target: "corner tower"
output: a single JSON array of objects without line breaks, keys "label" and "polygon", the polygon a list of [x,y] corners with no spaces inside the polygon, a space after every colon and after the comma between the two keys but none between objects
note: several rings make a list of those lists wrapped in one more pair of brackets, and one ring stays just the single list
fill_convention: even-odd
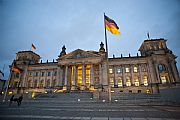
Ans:
[{"label": "corner tower", "polygon": [[177,56],[175,56],[171,50],[167,47],[166,42],[167,40],[163,39],[165,38],[161,38],[159,39],[155,39],[145,40],[142,44],[139,50],[141,54],[142,57],[146,57],[148,61],[150,67],[149,68],[151,73],[152,83],[158,84],[159,86],[163,86],[163,87],[167,85],[172,83],[179,84],[180,82],[178,70],[176,64],[176,60]]},{"label": "corner tower", "polygon": [[17,53],[16,54],[16,60],[15,60],[17,64],[34,64],[39,63],[40,59],[40,56],[32,51],[21,51]]}]

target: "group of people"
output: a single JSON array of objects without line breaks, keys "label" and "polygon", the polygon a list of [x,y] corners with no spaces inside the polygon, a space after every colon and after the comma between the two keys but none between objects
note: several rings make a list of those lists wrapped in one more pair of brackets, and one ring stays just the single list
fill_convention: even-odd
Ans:
[{"label": "group of people", "polygon": [[23,99],[23,95],[19,96],[18,98],[14,98],[14,95],[12,95],[12,98],[11,96],[9,106],[11,106],[12,102],[17,102],[18,106],[20,106]]}]

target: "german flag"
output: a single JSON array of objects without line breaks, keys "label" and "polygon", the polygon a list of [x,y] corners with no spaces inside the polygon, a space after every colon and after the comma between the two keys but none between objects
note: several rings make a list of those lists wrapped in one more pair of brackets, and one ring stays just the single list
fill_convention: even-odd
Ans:
[{"label": "german flag", "polygon": [[119,28],[115,22],[115,21],[109,18],[108,16],[104,15],[105,22],[105,26],[107,30],[111,32],[112,34],[119,35],[120,33]]},{"label": "german flag", "polygon": [[14,63],[12,69],[13,72],[18,73],[22,73],[24,71],[15,65],[17,64]]}]

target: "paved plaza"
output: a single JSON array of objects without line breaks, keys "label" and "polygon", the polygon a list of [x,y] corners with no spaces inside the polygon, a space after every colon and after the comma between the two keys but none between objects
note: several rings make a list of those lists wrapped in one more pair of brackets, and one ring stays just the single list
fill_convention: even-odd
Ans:
[{"label": "paved plaza", "polygon": [[8,119],[15,120],[47,120],[47,119],[51,120],[55,119],[60,120],[171,120],[180,119],[180,106],[176,104],[168,103],[154,103],[156,102],[150,103],[142,103],[135,101],[114,101],[110,103],[108,102],[104,102],[91,99],[68,100],[60,99],[49,99],[43,98],[45,99],[24,99],[21,106],[18,107],[16,102],[9,106],[7,101],[4,103],[0,102],[0,119],[3,120],[10,120]]}]

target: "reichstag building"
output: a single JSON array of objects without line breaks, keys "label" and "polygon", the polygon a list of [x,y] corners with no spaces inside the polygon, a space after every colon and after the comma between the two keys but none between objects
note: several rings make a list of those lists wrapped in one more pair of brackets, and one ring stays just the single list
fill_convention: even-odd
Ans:
[{"label": "reichstag building", "polygon": [[139,49],[140,55],[124,57],[122,55],[118,57],[108,58],[108,65],[107,63],[106,52],[102,41],[100,45],[99,51],[88,51],[77,49],[69,53],[66,53],[66,48],[67,47],[63,46],[57,59],[50,62],[48,61],[44,62],[40,61],[41,56],[32,51],[19,51],[16,55],[16,59],[12,62],[22,69],[22,73],[18,73],[11,71],[9,86],[9,90],[14,93],[18,92],[19,89],[20,93],[33,92],[56,92],[61,91],[65,92],[80,91],[87,91],[91,92],[98,91],[107,91],[109,86],[113,92],[132,93],[158,93],[160,89],[164,89],[177,86],[178,83],[180,83],[179,75],[176,64],[176,57],[171,50],[167,47],[165,39],[162,38],[158,39],[152,39],[144,40]]}]

